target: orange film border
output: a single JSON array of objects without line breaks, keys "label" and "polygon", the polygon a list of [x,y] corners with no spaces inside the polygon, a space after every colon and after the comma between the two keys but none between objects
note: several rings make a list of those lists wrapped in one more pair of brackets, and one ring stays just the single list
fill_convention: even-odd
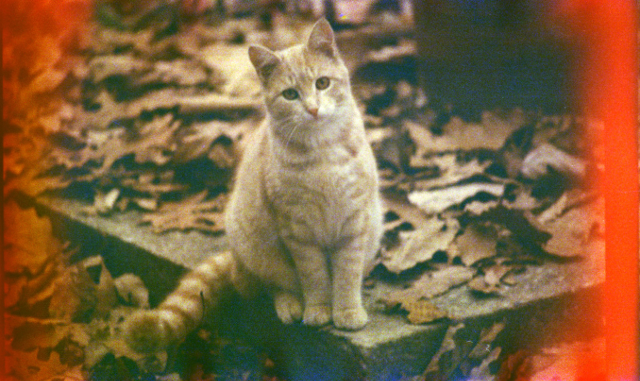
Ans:
[{"label": "orange film border", "polygon": [[576,33],[581,34],[585,49],[581,67],[577,68],[579,77],[584,82],[580,84],[583,112],[587,117],[602,123],[604,127],[599,143],[604,149],[604,174],[596,181],[605,199],[606,280],[602,302],[605,324],[607,380],[626,381],[638,380],[638,211],[638,136],[637,15],[636,2],[631,0],[566,0],[567,5],[575,12]]}]

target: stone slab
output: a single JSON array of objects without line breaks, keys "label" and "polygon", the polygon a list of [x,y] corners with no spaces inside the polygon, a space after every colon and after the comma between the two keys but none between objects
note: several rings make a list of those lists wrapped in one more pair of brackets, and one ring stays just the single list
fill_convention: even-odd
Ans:
[{"label": "stone slab", "polygon": [[[279,322],[268,299],[262,297],[252,301],[230,301],[218,323],[223,331],[257,345],[285,370],[288,380],[397,380],[421,374],[439,348],[448,326],[453,323],[464,322],[469,333],[463,336],[477,339],[481,330],[497,321],[507,322],[507,332],[511,332],[510,345],[529,347],[547,337],[558,337],[568,332],[581,336],[581,330],[598,330],[598,319],[590,317],[598,313],[598,292],[604,280],[602,258],[568,264],[548,263],[542,266],[529,266],[525,272],[516,276],[517,284],[507,289],[503,297],[475,298],[466,286],[455,288],[431,301],[455,319],[426,325],[411,325],[399,314],[388,314],[378,300],[382,295],[400,286],[377,282],[373,288],[365,290],[365,304],[370,316],[370,322],[365,329],[355,332],[338,331],[329,327],[318,329],[297,325],[284,325]],[[81,243],[88,255],[100,253],[110,271],[116,276],[130,271],[139,275],[150,289],[152,304],[157,303],[174,287],[180,275],[197,264],[202,258],[223,251],[226,247],[224,237],[195,232],[154,233],[150,227],[139,224],[141,214],[133,211],[114,214],[108,217],[86,214],[86,206],[78,201],[41,196],[35,203],[39,210],[50,215],[60,233],[72,241]]]}]

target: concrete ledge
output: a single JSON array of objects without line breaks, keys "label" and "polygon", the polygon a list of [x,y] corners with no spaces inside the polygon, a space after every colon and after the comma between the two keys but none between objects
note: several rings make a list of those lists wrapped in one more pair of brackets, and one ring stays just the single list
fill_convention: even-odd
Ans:
[{"label": "concrete ledge", "polygon": [[[481,330],[497,321],[506,322],[506,341],[499,345],[516,348],[533,347],[549,340],[558,340],[566,336],[579,336],[600,329],[598,292],[605,276],[600,258],[569,264],[548,263],[542,266],[529,266],[526,272],[517,276],[517,284],[508,289],[503,297],[478,299],[471,294],[466,286],[455,288],[431,301],[455,318],[456,322],[446,321],[425,325],[410,325],[400,314],[388,314],[377,300],[391,290],[398,287],[378,281],[374,287],[365,291],[365,302],[371,321],[365,329],[357,332],[344,332],[329,328],[316,329],[298,325],[283,325],[278,320],[268,298],[260,298],[250,301],[233,300],[225,307],[223,316],[217,322],[220,331],[243,340],[263,350],[285,371],[288,380],[398,380],[422,374],[441,344],[450,323],[465,322],[465,329],[455,336],[469,343],[478,340]],[[224,250],[226,246],[224,238],[195,232],[172,232],[159,235],[146,226],[139,225],[140,213],[134,212],[119,213],[108,217],[89,215],[83,212],[85,205],[77,201],[42,196],[36,201],[30,200],[40,212],[50,215],[58,234],[82,246],[82,251],[89,255],[99,253],[114,276],[132,272],[140,276],[150,289],[151,304],[157,304],[175,285],[180,275],[197,264],[202,258]]]}]

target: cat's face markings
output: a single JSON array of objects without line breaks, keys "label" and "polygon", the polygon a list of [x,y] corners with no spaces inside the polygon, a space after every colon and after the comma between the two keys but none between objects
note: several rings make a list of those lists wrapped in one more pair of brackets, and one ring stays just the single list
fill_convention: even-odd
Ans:
[{"label": "cat's face markings", "polygon": [[315,25],[306,43],[276,52],[260,46],[249,47],[249,56],[263,85],[265,100],[271,116],[283,126],[297,126],[309,123],[308,127],[315,126],[321,127],[344,116],[341,114],[352,106],[344,101],[350,99],[349,74],[339,55],[333,31],[326,20],[320,20]]},{"label": "cat's face markings", "polygon": [[306,111],[317,120],[319,111],[321,94],[318,93],[330,88],[331,83],[331,79],[326,76],[320,76],[314,83],[314,88],[302,92],[303,96],[296,88],[292,87],[283,90],[281,94],[284,99],[288,101],[297,101],[301,102]]}]

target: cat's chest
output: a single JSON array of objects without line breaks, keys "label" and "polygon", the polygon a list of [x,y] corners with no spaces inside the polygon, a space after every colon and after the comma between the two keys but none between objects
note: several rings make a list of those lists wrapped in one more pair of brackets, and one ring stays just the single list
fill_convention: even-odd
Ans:
[{"label": "cat's chest", "polygon": [[308,204],[320,204],[328,208],[334,206],[340,206],[352,204],[363,190],[365,171],[356,160],[338,164],[332,163],[324,163],[316,165],[296,168],[281,166],[274,168],[269,179],[267,192],[274,203],[284,206],[304,206]]},{"label": "cat's chest", "polygon": [[323,163],[311,166],[296,168],[281,166],[277,166],[273,168],[266,182],[267,190],[267,195],[274,210],[276,220],[282,229],[308,233],[308,239],[324,241],[328,244],[342,233],[338,229],[365,207],[366,196],[371,193],[369,177],[371,176],[362,162],[354,159],[350,160]]}]

